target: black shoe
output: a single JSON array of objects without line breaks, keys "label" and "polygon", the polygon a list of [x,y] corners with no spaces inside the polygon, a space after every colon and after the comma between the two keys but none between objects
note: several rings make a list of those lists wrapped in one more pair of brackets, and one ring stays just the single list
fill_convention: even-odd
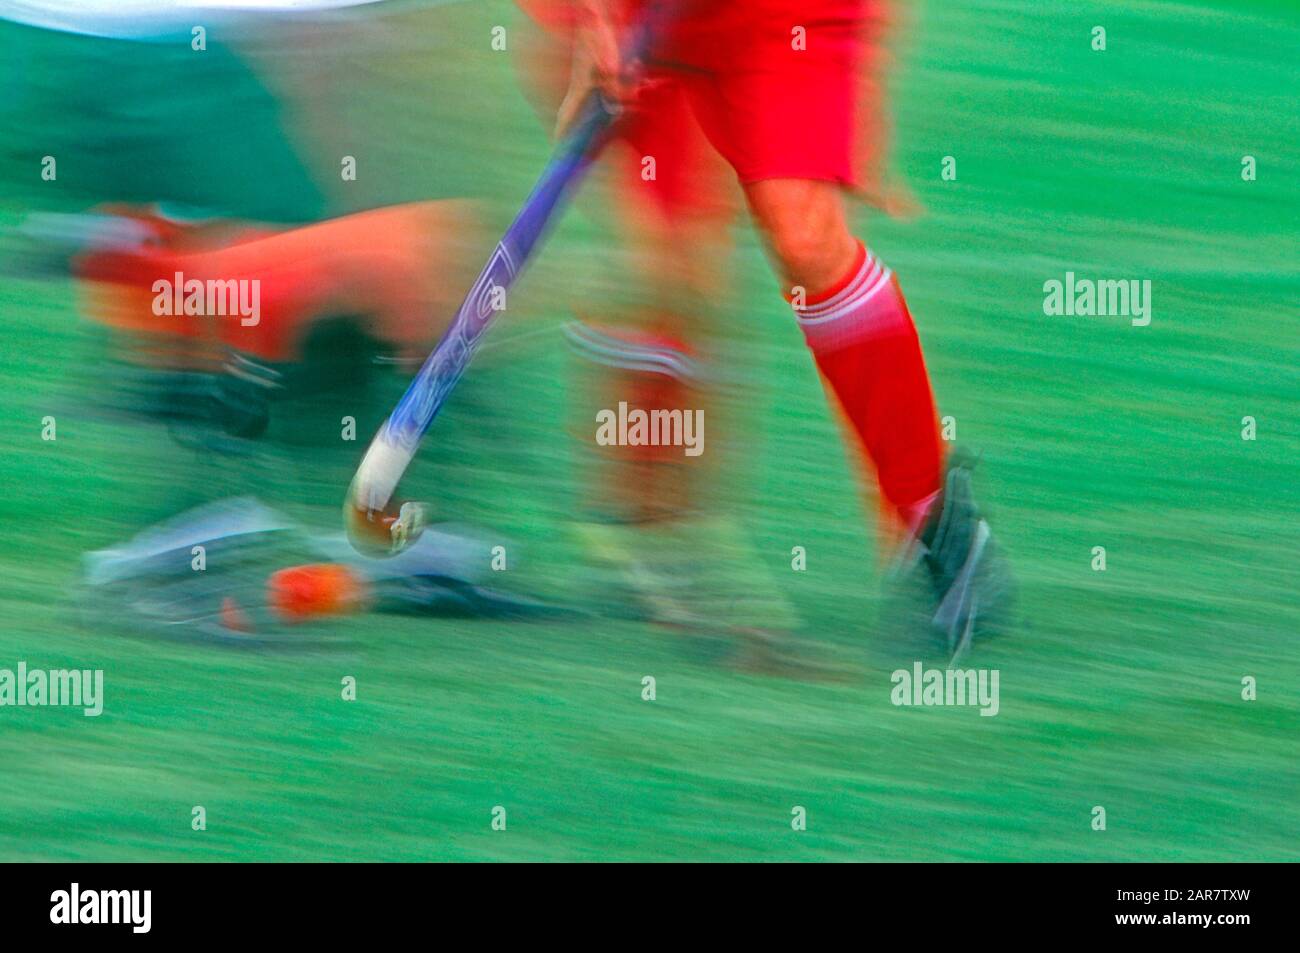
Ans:
[{"label": "black shoe", "polygon": [[941,494],[918,539],[920,558],[929,574],[936,605],[931,622],[945,639],[951,661],[955,661],[967,651],[976,635],[986,635],[1005,625],[1014,596],[1015,585],[1009,564],[994,542],[988,522],[981,514],[973,495],[972,474],[976,461],[968,452],[956,451],[950,457]]}]

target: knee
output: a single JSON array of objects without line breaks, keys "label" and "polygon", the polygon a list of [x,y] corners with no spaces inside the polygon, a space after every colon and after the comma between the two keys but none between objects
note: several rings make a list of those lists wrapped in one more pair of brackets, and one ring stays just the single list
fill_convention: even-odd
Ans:
[{"label": "knee", "polygon": [[[787,285],[800,286],[815,292],[834,283],[851,264],[857,249],[856,242],[848,230],[839,197],[830,185],[826,189],[807,188],[772,188],[759,190],[756,197],[751,194],[751,206],[756,224],[763,236]],[[819,186],[825,183],[799,183],[800,186]]]},{"label": "knee", "polygon": [[834,254],[837,243],[834,236],[809,221],[783,220],[771,229],[765,229],[766,236],[783,276],[788,283],[802,285],[818,291],[816,286],[822,284],[818,276],[827,269],[826,260]]}]

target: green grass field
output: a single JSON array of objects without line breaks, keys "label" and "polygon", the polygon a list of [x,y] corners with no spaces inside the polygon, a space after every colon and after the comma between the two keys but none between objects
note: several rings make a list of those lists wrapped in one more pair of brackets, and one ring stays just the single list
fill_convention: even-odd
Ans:
[{"label": "green grass field", "polygon": [[[125,636],[74,616],[80,557],[186,505],[243,491],[330,526],[360,449],[283,451],[252,466],[197,457],[154,430],[95,418],[99,341],[78,315],[70,282],[0,282],[0,668],[103,668],[107,702],[99,719],[65,708],[0,708],[0,860],[860,860],[1217,861],[1300,859],[1300,613],[1297,608],[1300,319],[1297,256],[1300,15],[1285,2],[1093,3],[929,0],[909,17],[894,78],[897,164],[927,209],[912,222],[863,216],[864,235],[901,277],[925,344],[942,412],[957,418],[959,440],[983,451],[979,485],[1021,580],[1020,621],[1008,636],[979,647],[970,664],[1001,671],[1001,713],[893,706],[873,521],[801,343],[748,227],[738,232],[734,287],[717,336],[728,411],[710,435],[726,473],[716,504],[749,538],[754,566],[799,616],[798,639],[841,674],[826,681],[744,674],[712,661],[668,631],[632,621],[508,623],[367,616],[331,623],[341,648],[262,651]],[[565,295],[594,285],[609,251],[598,224],[572,214],[517,295],[528,315],[508,316],[435,429],[415,482],[451,516],[490,528],[518,553],[517,585],[561,597],[582,587],[584,571],[563,522],[575,507],[572,450],[563,432]],[[375,143],[386,169],[336,206],[455,194],[485,196],[494,223],[516,209],[548,148],[509,59],[482,43],[410,77],[392,60],[372,108],[339,118]],[[1152,321],[1043,315],[1043,283],[1065,274],[1152,280]],[[37,175],[42,128],[108,119],[33,111],[29,164],[5,166],[3,218],[72,201],[16,178]],[[447,35],[485,36],[492,23],[516,22],[508,3],[447,7]],[[284,437],[333,426],[340,408],[321,406],[280,426]],[[381,399],[358,418],[367,436],[386,410]],[[794,545],[807,547],[808,571],[790,571]],[[44,415],[57,416],[58,440],[41,441]],[[342,677],[357,678],[357,700],[340,700]],[[1242,677],[1258,679],[1258,700],[1242,701]],[[807,831],[791,830],[793,806],[807,808]],[[1093,26],[1106,26],[1107,50],[1090,49]],[[956,157],[957,180],[940,180],[943,156]],[[191,830],[192,806],[206,808],[207,830]],[[1092,571],[1092,547],[1106,547],[1107,570]],[[641,700],[644,675],[656,677],[657,699]],[[490,827],[495,805],[509,812],[506,831]],[[1107,830],[1091,829],[1093,806],[1106,808]],[[1257,440],[1241,439],[1244,416],[1257,420]],[[1241,178],[1245,155],[1257,159],[1257,180]]]}]

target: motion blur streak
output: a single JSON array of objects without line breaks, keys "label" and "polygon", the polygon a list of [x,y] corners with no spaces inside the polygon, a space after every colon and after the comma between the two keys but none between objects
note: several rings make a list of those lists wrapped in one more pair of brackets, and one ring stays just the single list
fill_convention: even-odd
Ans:
[{"label": "motion blur streak", "polygon": [[[390,561],[357,556],[342,537],[339,508],[366,445],[441,332],[546,161],[571,69],[565,35],[532,3],[88,3],[22,1],[0,13],[0,668],[103,673],[101,716],[53,705],[0,705],[0,860],[1296,860],[1297,603],[1297,423],[1295,57],[1300,28],[1292,3],[1214,0],[1088,8],[1062,1],[952,0],[891,8],[863,64],[871,168],[848,203],[855,269],[842,286],[793,288],[800,252],[758,238],[776,212],[741,190],[696,102],[676,151],[647,150],[634,134],[614,145],[520,283],[408,472],[403,495],[428,507],[419,543]],[[997,673],[996,718],[969,704],[891,702],[891,673],[942,671],[952,651],[929,628],[934,593],[906,585],[908,508],[878,492],[820,379],[835,359],[807,351],[818,319],[888,291],[897,275],[925,351],[943,452],[973,447],[980,466],[946,470],[945,500],[974,487],[1019,585],[1014,619],[959,662],[972,684]],[[1139,283],[1145,315],[1044,304],[1065,277]],[[699,456],[636,427],[635,408],[707,430]],[[629,113],[661,118],[689,105],[681,86],[650,82]],[[908,386],[887,360],[864,386]],[[686,175],[676,159],[698,145],[704,159]]]}]

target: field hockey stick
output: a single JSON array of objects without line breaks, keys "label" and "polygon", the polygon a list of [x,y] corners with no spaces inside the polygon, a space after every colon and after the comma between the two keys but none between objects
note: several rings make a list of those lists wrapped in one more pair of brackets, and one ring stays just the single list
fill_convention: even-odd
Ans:
[{"label": "field hockey stick", "polygon": [[[498,244],[441,338],[370,445],[352,481],[344,508],[345,524],[350,541],[358,550],[380,555],[397,553],[418,536],[426,516],[423,504],[406,503],[394,514],[390,508],[398,485],[431,424],[468,365],[497,312],[498,304],[529,262],[552,221],[581,180],[599,152],[620,109],[596,89],[588,97],[567,134],[562,139],[526,201]],[[622,56],[624,65],[640,61],[663,25],[669,3],[656,4],[632,32]]]}]

